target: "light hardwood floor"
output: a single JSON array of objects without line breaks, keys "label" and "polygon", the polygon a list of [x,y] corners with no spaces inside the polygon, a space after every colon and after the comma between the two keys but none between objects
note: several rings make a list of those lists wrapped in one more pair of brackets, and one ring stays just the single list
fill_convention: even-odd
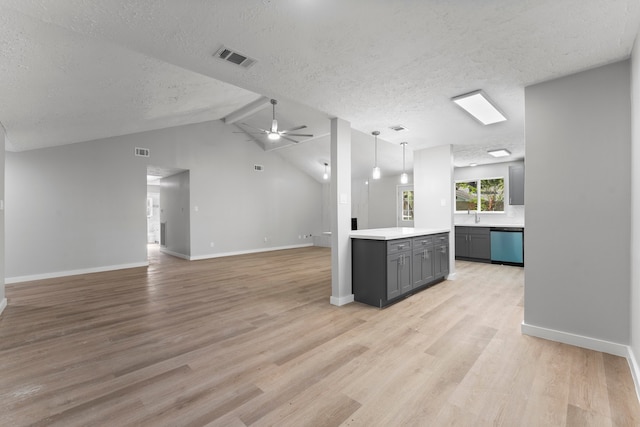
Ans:
[{"label": "light hardwood floor", "polygon": [[152,251],[150,267],[7,285],[8,307],[0,318],[0,426],[128,426],[244,426],[255,425],[298,426],[565,426],[640,426],[640,411],[626,359],[521,335],[520,326],[523,316],[523,268],[457,262],[457,281],[446,281],[383,310],[355,303],[340,307],[330,306],[330,251],[324,248],[301,249],[189,262]]}]

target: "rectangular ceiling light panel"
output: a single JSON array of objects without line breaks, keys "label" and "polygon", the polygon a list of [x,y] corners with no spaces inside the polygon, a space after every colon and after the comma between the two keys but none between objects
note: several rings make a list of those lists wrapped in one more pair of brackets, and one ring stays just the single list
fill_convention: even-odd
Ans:
[{"label": "rectangular ceiling light panel", "polygon": [[511,154],[508,150],[504,149],[498,149],[496,150],[492,150],[488,151],[488,154],[494,157],[506,157],[511,155]]},{"label": "rectangular ceiling light panel", "polygon": [[472,92],[452,98],[452,101],[465,110],[484,125],[505,121],[506,118],[481,90]]}]

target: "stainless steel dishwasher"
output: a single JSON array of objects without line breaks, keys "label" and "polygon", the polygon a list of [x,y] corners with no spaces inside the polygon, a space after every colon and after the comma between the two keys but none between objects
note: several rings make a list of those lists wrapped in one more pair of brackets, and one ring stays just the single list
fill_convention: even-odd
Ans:
[{"label": "stainless steel dishwasher", "polygon": [[512,227],[492,227],[490,231],[491,241],[491,259],[492,263],[500,263],[509,265],[524,266],[524,229]]}]

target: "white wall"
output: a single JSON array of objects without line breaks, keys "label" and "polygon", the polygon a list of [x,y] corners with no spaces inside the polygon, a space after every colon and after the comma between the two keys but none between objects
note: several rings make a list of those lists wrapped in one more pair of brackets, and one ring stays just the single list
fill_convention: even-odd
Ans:
[{"label": "white wall", "polygon": [[[515,161],[469,167],[454,168],[454,181],[468,180],[490,178],[503,177],[505,181],[505,209],[504,213],[480,213],[480,222],[493,225],[508,224],[524,224],[525,206],[513,206],[508,204],[510,191],[509,172],[509,166],[522,165],[525,161]],[[474,214],[460,213],[458,214],[454,213],[454,221],[456,225],[472,224],[476,222]]]},{"label": "white wall", "polygon": [[160,222],[165,224],[165,241],[160,249],[165,252],[189,259],[190,255],[190,234],[191,230],[190,223],[190,180],[189,171],[185,171],[162,179],[160,187],[160,198],[162,202],[160,216]]},{"label": "white wall", "polygon": [[583,337],[582,343],[598,344],[597,340],[618,344],[629,344],[630,334],[630,197],[631,192],[630,131],[630,63],[624,61],[528,87],[525,92],[527,166],[525,186],[527,205],[527,237],[525,241],[525,308],[523,332],[538,334],[550,331],[561,340],[571,339],[571,334]]},{"label": "white wall", "polygon": [[638,363],[640,356],[640,42],[637,38],[632,52],[631,79],[631,85],[632,93],[631,97],[632,125],[631,168],[632,174],[631,187],[631,271],[630,308],[631,312],[630,331],[631,365],[636,383],[636,389],[640,397],[640,367]]},{"label": "white wall", "polygon": [[[14,279],[91,269],[146,263],[146,164],[190,170],[190,217],[191,223],[190,252],[193,259],[239,252],[263,250],[313,243],[311,239],[298,239],[298,235],[321,233],[322,185],[273,153],[267,153],[219,121],[214,121],[47,149],[7,154],[7,203],[6,276]],[[134,146],[151,149],[151,158],[133,157]],[[264,172],[254,172],[254,164],[264,165]]]}]

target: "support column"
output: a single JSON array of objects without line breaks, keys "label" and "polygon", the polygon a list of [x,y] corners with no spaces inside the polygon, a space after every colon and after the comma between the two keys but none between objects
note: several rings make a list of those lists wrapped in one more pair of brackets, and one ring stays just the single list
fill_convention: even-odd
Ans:
[{"label": "support column", "polygon": [[431,228],[450,229],[449,237],[450,257],[449,261],[450,267],[447,279],[452,280],[455,276],[455,249],[453,196],[454,192],[453,161],[453,153],[451,144],[425,149],[414,152],[414,210],[415,214],[414,223],[415,228]]},{"label": "support column", "polygon": [[337,306],[341,306],[354,301],[354,296],[352,292],[351,261],[351,244],[349,236],[351,229],[351,134],[350,122],[334,117],[331,121],[331,181],[330,185],[331,191],[330,199],[331,211],[331,243],[332,281],[332,294],[330,298],[330,303]]}]

